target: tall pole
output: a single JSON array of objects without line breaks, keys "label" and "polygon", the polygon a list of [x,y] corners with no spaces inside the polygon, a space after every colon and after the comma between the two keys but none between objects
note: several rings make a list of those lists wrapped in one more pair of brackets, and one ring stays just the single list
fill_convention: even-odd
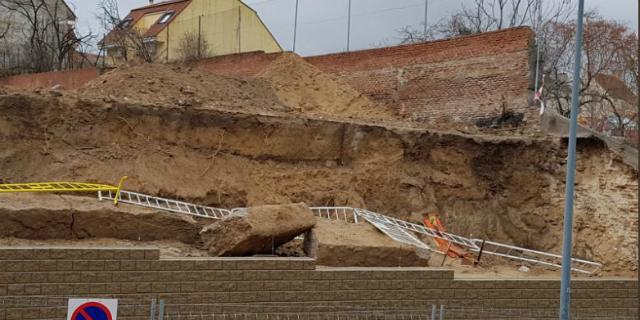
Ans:
[{"label": "tall pole", "polygon": [[428,28],[428,1],[430,0],[425,0],[425,4],[424,21],[424,26],[423,37],[425,37],[425,39],[427,34]]},{"label": "tall pole", "polygon": [[297,31],[298,19],[299,1],[300,0],[296,0],[295,9],[294,31],[293,40],[293,50],[292,50],[295,54],[296,49]]},{"label": "tall pole", "polygon": [[536,59],[535,82],[534,86],[535,86],[534,92],[537,93],[539,89],[540,67],[541,45],[540,36],[542,24],[542,0],[538,0],[537,5],[538,15],[537,19],[536,36],[537,57]]},{"label": "tall pole", "polygon": [[347,36],[347,50],[345,51],[349,52],[350,50],[350,46],[351,28],[351,18],[352,4],[352,0],[349,0],[348,3],[348,17]]},{"label": "tall pole", "polygon": [[570,320],[570,293],[571,271],[572,241],[573,215],[574,203],[574,190],[576,167],[577,121],[579,109],[579,105],[581,78],[583,27],[584,0],[579,0],[578,11],[576,35],[576,54],[574,63],[572,91],[571,114],[566,181],[564,220],[563,247],[562,258],[562,271],[560,301],[560,320]]},{"label": "tall pole", "polygon": [[[638,99],[636,123],[635,132],[636,130],[637,143],[637,147],[640,151],[640,126],[638,125],[640,122],[640,99]],[[638,245],[636,249],[636,253],[638,261],[638,265],[640,265],[640,228],[639,226],[637,237],[638,241]],[[640,187],[639,187],[637,192],[638,200],[638,222],[640,225]],[[638,36],[640,36],[640,2],[638,5]],[[637,91],[640,95],[640,79],[636,78]],[[640,186],[640,174],[640,170],[636,170],[638,185]],[[640,59],[640,41],[637,48],[637,54],[639,61]],[[640,60],[637,64],[637,71],[640,76]],[[638,152],[638,162],[640,165],[640,152]],[[640,296],[640,286],[638,286],[638,296]]]}]

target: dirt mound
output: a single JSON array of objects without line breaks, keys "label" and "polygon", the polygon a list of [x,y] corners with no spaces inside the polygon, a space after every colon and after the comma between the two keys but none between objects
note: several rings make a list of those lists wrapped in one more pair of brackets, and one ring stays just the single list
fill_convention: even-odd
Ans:
[{"label": "dirt mound", "polygon": [[338,267],[427,267],[430,255],[425,252],[417,252],[413,246],[404,245],[393,240],[368,223],[355,224],[319,219],[310,236],[305,239],[305,248],[310,257],[316,258],[317,265]]},{"label": "dirt mound", "polygon": [[281,56],[258,75],[257,79],[263,79],[272,84],[277,95],[284,104],[296,111],[302,113],[329,116],[337,116],[350,118],[371,119],[394,119],[395,117],[388,107],[374,103],[365,96],[334,76],[323,72],[294,53],[288,53]]},{"label": "dirt mound", "polygon": [[214,75],[188,66],[160,64],[145,64],[115,69],[91,81],[78,91],[82,96],[101,100],[108,103],[124,102],[148,106],[191,107],[217,109],[253,113],[311,115],[333,118],[376,119],[396,119],[389,108],[375,103],[335,77],[321,71],[295,54],[285,54],[270,65],[254,79],[239,79]]},{"label": "dirt mound", "polygon": [[248,208],[245,213],[230,216],[203,229],[201,233],[205,246],[213,256],[243,256],[257,254],[273,254],[276,248],[292,240],[297,236],[312,228],[316,221],[309,207],[303,204],[295,204],[293,205],[277,205]]},{"label": "dirt mound", "polygon": [[125,102],[151,106],[178,106],[185,107],[209,105],[229,109],[237,109],[243,111],[263,111],[290,112],[289,108],[282,105],[267,82],[259,80],[243,80],[214,75],[189,67],[178,65],[156,64],[144,64],[130,67],[117,68],[91,81],[78,91],[84,96],[102,99],[108,102]]}]

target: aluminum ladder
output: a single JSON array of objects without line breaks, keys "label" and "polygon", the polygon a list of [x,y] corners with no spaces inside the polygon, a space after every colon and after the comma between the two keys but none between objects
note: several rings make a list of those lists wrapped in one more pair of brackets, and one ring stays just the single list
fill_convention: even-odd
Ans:
[{"label": "aluminum ladder", "polygon": [[[176,213],[188,215],[200,218],[211,219],[221,219],[232,214],[230,210],[198,205],[181,201],[158,197],[143,194],[129,191],[121,190],[118,198],[118,202],[134,205]],[[99,191],[98,196],[99,200],[114,200],[115,193],[111,191]]]}]

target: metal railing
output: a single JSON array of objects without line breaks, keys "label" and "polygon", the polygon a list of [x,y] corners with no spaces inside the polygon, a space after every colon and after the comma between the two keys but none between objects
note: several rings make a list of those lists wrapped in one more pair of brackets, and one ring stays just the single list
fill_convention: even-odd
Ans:
[{"label": "metal railing", "polygon": [[[442,239],[464,247],[479,255],[484,254],[535,264],[552,268],[562,268],[562,259],[561,255],[504,244],[480,239],[472,239],[433,229],[424,226],[363,209],[348,207],[312,207],[311,210],[315,216],[331,220],[357,224],[362,218],[396,241],[420,248],[442,253],[432,249],[409,232],[414,232],[432,238]],[[203,218],[220,219],[233,214],[246,214],[247,208],[238,208],[229,210],[198,205],[181,201],[151,196],[139,193],[121,190],[119,201],[125,203]],[[572,271],[587,274],[593,274],[601,268],[602,264],[581,259],[572,258]],[[114,200],[114,195],[112,191],[101,191],[97,194],[100,200]]]},{"label": "metal railing", "polygon": [[349,207],[311,207],[312,212],[318,217],[324,218],[326,219],[340,221],[357,224],[359,223],[358,216],[355,208]]},{"label": "metal railing", "polygon": [[[203,218],[212,219],[221,219],[232,214],[232,211],[225,209],[216,208],[193,204],[182,201],[164,198],[152,196],[134,192],[122,190],[118,198],[119,202],[129,204],[156,209]],[[98,196],[99,200],[114,200],[115,193],[111,191],[99,191]]]},{"label": "metal railing", "polygon": [[[500,257],[527,262],[560,269],[562,266],[562,256],[546,252],[523,248],[515,246],[489,241],[485,241],[478,239],[473,239],[479,245],[485,244],[482,248],[483,254],[487,254]],[[572,270],[576,272],[587,274],[592,274],[599,270],[602,266],[600,263],[588,261],[582,259],[572,258]],[[479,250],[473,249],[474,252],[479,253]]]}]

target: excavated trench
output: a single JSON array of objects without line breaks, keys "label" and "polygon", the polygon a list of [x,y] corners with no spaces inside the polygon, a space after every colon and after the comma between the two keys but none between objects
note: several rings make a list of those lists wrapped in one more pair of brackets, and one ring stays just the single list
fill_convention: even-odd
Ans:
[{"label": "excavated trench", "polygon": [[[0,177],[6,182],[65,180],[114,183],[123,175],[130,176],[125,189],[225,208],[302,202],[312,205],[361,207],[420,223],[422,212],[437,211],[450,231],[461,235],[488,239],[546,251],[560,252],[566,151],[562,140],[470,136],[326,119],[278,115],[261,115],[219,110],[209,106],[186,108],[166,108],[91,101],[71,96],[40,96],[9,94],[0,96]],[[635,171],[610,152],[600,140],[583,138],[579,141],[578,173],[576,187],[576,256],[605,263],[605,272],[630,272],[637,269],[634,245],[637,226]],[[111,217],[92,213],[98,224],[109,223]],[[77,237],[82,233],[75,216],[73,224]],[[169,235],[189,244],[189,237],[181,240],[178,230]],[[56,223],[53,216],[42,215],[41,220]],[[63,216],[60,223],[68,224],[72,217]],[[13,214],[9,208],[0,212],[4,216]],[[147,229],[152,234],[159,229]]]}]

